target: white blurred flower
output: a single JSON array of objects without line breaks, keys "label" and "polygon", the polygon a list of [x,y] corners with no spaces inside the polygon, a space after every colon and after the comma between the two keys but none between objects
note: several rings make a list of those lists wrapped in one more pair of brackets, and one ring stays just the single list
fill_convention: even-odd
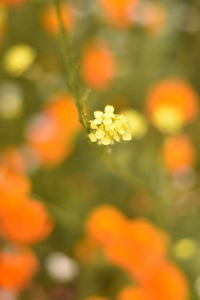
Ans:
[{"label": "white blurred flower", "polygon": [[197,177],[196,174],[195,170],[190,166],[186,166],[184,167],[183,167],[179,170],[178,171],[173,173],[172,180],[173,180],[172,182],[175,188],[182,191],[188,190],[192,188],[195,185]]},{"label": "white blurred flower", "polygon": [[35,172],[40,168],[41,164],[41,163],[38,156],[30,146],[25,145],[20,148],[20,150],[22,155],[25,163],[26,172],[31,174]]},{"label": "white blurred flower", "polygon": [[79,269],[78,264],[72,259],[63,253],[59,252],[54,252],[48,256],[45,263],[47,271],[49,274],[54,280],[63,282],[72,280],[78,275]]},{"label": "white blurred flower", "polygon": [[200,298],[200,276],[198,276],[195,281],[194,286],[194,287],[199,298]]},{"label": "white blurred flower", "polygon": [[16,85],[12,83],[8,82],[4,83],[3,82],[0,86],[0,116],[5,119],[11,119],[16,117],[20,115],[22,111],[23,107],[23,96],[21,91],[19,87]]},{"label": "white blurred flower", "polygon": [[7,290],[1,289],[0,290],[0,299],[3,300],[17,300],[16,296],[14,294]]}]

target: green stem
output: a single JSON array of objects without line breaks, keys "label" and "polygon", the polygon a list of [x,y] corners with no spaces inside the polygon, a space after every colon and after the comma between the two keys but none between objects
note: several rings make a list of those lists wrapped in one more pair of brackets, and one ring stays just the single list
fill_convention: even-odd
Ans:
[{"label": "green stem", "polygon": [[64,65],[64,69],[65,75],[67,79],[67,87],[69,91],[74,97],[79,116],[79,120],[82,125],[87,132],[88,130],[88,119],[87,115],[84,111],[84,105],[89,95],[89,91],[87,88],[84,92],[82,96],[78,95],[76,95],[76,91],[74,90],[73,86],[77,76],[72,76],[72,73],[71,66],[73,66],[73,62],[71,58],[70,52],[71,52],[69,40],[67,37],[67,34],[63,23],[62,18],[60,7],[60,0],[53,0],[57,17],[59,26],[59,33],[60,46],[62,53]]},{"label": "green stem", "polygon": [[[60,46],[62,53],[64,65],[64,70],[66,74],[68,80],[69,71],[68,73],[68,70],[70,61],[66,58],[68,58],[66,51],[66,47],[67,48],[69,49],[69,45],[68,40],[66,34],[65,28],[63,24],[62,19],[60,7],[60,1],[58,0],[54,0],[53,2],[54,4],[57,17],[59,26],[59,34]],[[68,85],[68,89],[71,90],[70,87],[69,82]]]}]

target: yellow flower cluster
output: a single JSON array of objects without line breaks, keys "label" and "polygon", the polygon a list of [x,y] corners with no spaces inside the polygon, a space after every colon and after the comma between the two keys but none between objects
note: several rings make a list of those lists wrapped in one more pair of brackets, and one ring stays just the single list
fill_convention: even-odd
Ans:
[{"label": "yellow flower cluster", "polygon": [[94,114],[95,119],[89,121],[90,125],[91,132],[88,135],[91,142],[98,142],[98,144],[103,145],[107,145],[114,144],[114,142],[120,142],[121,140],[126,141],[128,141],[132,139],[131,131],[129,125],[129,123],[125,116],[120,114],[120,115],[114,113],[114,107],[109,105],[107,105],[104,110],[104,112],[100,111],[95,111]]}]

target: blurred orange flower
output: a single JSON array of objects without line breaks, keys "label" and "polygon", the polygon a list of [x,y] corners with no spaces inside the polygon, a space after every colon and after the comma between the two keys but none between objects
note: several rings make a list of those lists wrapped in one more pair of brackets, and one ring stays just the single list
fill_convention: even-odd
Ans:
[{"label": "blurred orange flower", "polygon": [[135,278],[139,280],[143,279],[151,274],[157,264],[162,260],[165,255],[168,242],[166,234],[161,231],[148,221],[141,219],[136,219],[133,221],[129,222],[126,230],[123,235],[119,238],[118,242],[111,242],[106,245],[104,249],[105,253],[109,259],[109,260],[127,271]]},{"label": "blurred orange flower", "polygon": [[198,110],[197,104],[198,98],[195,92],[191,86],[186,82],[180,79],[168,79],[159,82],[152,87],[148,95],[147,102],[147,108],[148,114],[153,124],[163,131],[169,132],[173,132],[179,130],[183,124],[192,121],[195,117]]},{"label": "blurred orange flower", "polygon": [[27,285],[38,270],[38,264],[37,259],[35,255],[31,250],[25,249],[20,249],[14,250],[11,251],[1,250],[0,255],[0,285],[3,289],[11,291],[15,293],[20,291]]},{"label": "blurred orange flower", "polygon": [[48,236],[52,229],[52,222],[44,206],[40,202],[33,200],[23,200],[25,201],[12,202],[12,205],[5,205],[1,212],[0,216],[1,230],[1,236],[12,242],[23,244],[28,244],[35,243],[40,241]]},{"label": "blurred orange flower", "polygon": [[188,288],[186,280],[182,272],[174,265],[173,264],[166,261],[163,261],[160,265],[156,267],[153,274],[152,275],[144,284],[145,289],[147,290],[150,295],[152,295],[152,299],[159,300],[186,300],[188,295]]},{"label": "blurred orange flower", "polygon": [[96,40],[96,42],[89,44],[84,51],[81,58],[81,75],[87,85],[96,90],[102,90],[106,89],[113,79],[116,72],[116,63],[113,54],[109,48],[102,42]]},{"label": "blurred orange flower", "polygon": [[11,198],[18,199],[23,198],[29,193],[31,185],[29,179],[24,174],[17,172],[13,172],[10,168],[2,167],[0,169],[0,197],[2,201],[6,200],[7,198]]},{"label": "blurred orange flower", "polygon": [[114,25],[121,27],[125,27],[125,28],[133,24],[135,11],[137,7],[138,3],[138,0],[99,0],[99,2],[104,12],[108,19],[108,21]]},{"label": "blurred orange flower", "polygon": [[34,151],[40,161],[41,164],[46,167],[51,166],[49,167],[56,165],[62,161],[67,155],[71,153],[72,147],[63,136],[62,131],[55,120],[51,118],[44,114],[40,116],[36,119],[34,123],[30,124],[27,133],[28,144]]},{"label": "blurred orange flower", "polygon": [[[42,25],[46,31],[50,32],[51,34],[56,35],[59,33],[59,24],[57,16],[56,11],[53,5],[47,5],[42,12],[41,17],[41,21]],[[69,5],[64,2],[60,5],[60,11],[64,28],[68,31],[72,30],[73,26],[74,28],[75,21],[75,17],[73,8]]]},{"label": "blurred orange flower", "polygon": [[159,265],[155,266],[154,272],[141,283],[141,287],[129,287],[125,288],[120,292],[118,296],[118,300],[186,300],[188,293],[188,288],[186,280],[184,276],[180,270],[174,265],[166,261],[162,261]]},{"label": "blurred orange flower", "polygon": [[79,118],[78,115],[77,108],[75,107],[74,100],[70,95],[66,94],[62,93],[64,94],[59,94],[52,98],[49,102],[47,106],[44,110],[44,113],[55,119],[58,125],[63,132],[64,135],[67,135],[71,133],[76,133],[80,128]]},{"label": "blurred orange flower", "polygon": [[98,207],[94,210],[93,211],[89,217],[86,225],[87,229],[87,231],[92,238],[96,241],[102,245],[105,245],[113,241],[118,241],[121,236],[123,236],[126,231],[127,227],[126,220],[122,214],[117,208],[107,205],[103,205],[99,207]]},{"label": "blurred orange flower", "polygon": [[194,146],[188,136],[180,135],[178,136],[168,137],[165,141],[163,147],[162,153],[163,159],[163,161],[166,167],[169,171],[174,172],[188,166],[193,166],[195,162],[196,156],[195,150]]},{"label": "blurred orange flower", "polygon": [[93,211],[87,222],[87,231],[92,238],[99,243],[102,247],[108,259],[113,263],[128,271],[131,275],[140,280],[143,279],[151,273],[154,269],[156,264],[160,263],[165,255],[168,242],[167,235],[149,222],[143,219],[136,219],[132,221],[128,221],[117,209],[111,206],[100,206]]},{"label": "blurred orange flower", "polygon": [[[126,287],[120,292],[117,298],[119,300],[154,300],[156,299],[152,299],[148,293],[142,288],[136,287]],[[170,300],[169,298],[168,300]]]},{"label": "blurred orange flower", "polygon": [[53,166],[59,163],[65,159],[72,151],[73,147],[73,140],[74,136],[78,131],[80,129],[80,125],[78,119],[78,114],[72,99],[70,96],[61,94],[54,97],[47,106],[44,110],[42,114],[28,127],[27,134],[28,145],[33,149],[36,154],[41,162],[43,166]]},{"label": "blurred orange flower", "polygon": [[137,278],[140,279],[142,278],[152,271],[152,270],[160,260],[162,260],[166,253],[167,247],[169,242],[169,238],[167,234],[154,225],[148,221],[144,219],[136,219],[130,222],[129,221],[130,238],[132,241],[133,251],[135,255],[135,259],[132,263],[131,273]]}]

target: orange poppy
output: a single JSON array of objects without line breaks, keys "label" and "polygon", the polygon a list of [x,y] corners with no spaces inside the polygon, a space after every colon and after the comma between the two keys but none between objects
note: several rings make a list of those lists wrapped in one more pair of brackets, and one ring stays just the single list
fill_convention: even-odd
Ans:
[{"label": "orange poppy", "polygon": [[135,254],[135,260],[132,262],[131,271],[132,274],[139,279],[143,278],[145,276],[150,273],[159,261],[162,260],[166,253],[167,248],[169,239],[166,233],[155,226],[148,221],[144,219],[135,219],[129,223],[130,225],[130,237],[133,242],[133,251]]},{"label": "orange poppy", "polygon": [[[59,24],[56,11],[53,5],[47,5],[42,12],[41,17],[41,21],[42,25],[46,31],[50,32],[51,34],[56,35],[59,33]],[[72,30],[73,26],[74,28],[75,20],[75,16],[73,8],[69,5],[64,2],[60,5],[60,11],[64,28],[68,31]]]},{"label": "orange poppy", "polygon": [[157,264],[164,258],[168,244],[168,238],[166,234],[151,223],[143,219],[136,219],[132,221],[128,221],[120,212],[119,210],[111,206],[107,206],[105,205],[95,209],[89,218],[87,224],[87,231],[92,238],[102,247],[108,259],[113,263],[127,271],[135,278],[139,280],[143,279],[151,274]]},{"label": "orange poppy", "polygon": [[91,44],[87,46],[82,55],[81,60],[81,75],[87,85],[96,90],[103,90],[107,88],[113,79],[116,72],[116,63],[112,51],[103,43],[98,41]]},{"label": "orange poppy", "polygon": [[154,272],[150,278],[143,284],[145,288],[152,297],[153,300],[186,300],[188,295],[188,288],[186,279],[182,272],[174,265],[173,264],[166,261],[163,261],[160,265],[155,268]]},{"label": "orange poppy", "polygon": [[180,135],[178,136],[168,137],[165,141],[163,147],[162,153],[163,159],[164,164],[169,171],[174,172],[188,166],[193,166],[195,162],[196,155],[194,146],[188,136]]},{"label": "orange poppy", "polygon": [[109,260],[127,271],[135,278],[139,280],[146,278],[154,269],[157,264],[162,260],[165,255],[168,241],[166,234],[161,231],[148,221],[141,219],[136,219],[136,220],[129,222],[129,226],[124,233],[118,240],[117,242],[110,242],[105,246],[104,250]]},{"label": "orange poppy", "polygon": [[72,98],[70,96],[63,94],[59,94],[52,99],[44,109],[43,113],[37,117],[33,123],[28,127],[27,134],[28,145],[33,149],[36,154],[41,162],[43,166],[53,166],[61,162],[72,152],[73,148],[73,140],[74,136],[80,128],[80,124],[78,118],[78,114]]},{"label": "orange poppy", "polygon": [[52,221],[49,216],[44,206],[40,202],[33,200],[23,200],[25,201],[20,201],[12,203],[12,205],[7,205],[2,211],[0,216],[1,230],[1,235],[8,240],[16,243],[25,244],[30,244],[35,243],[40,241],[48,236],[52,229]]},{"label": "orange poppy", "polygon": [[106,245],[106,244],[111,242],[112,241],[118,241],[118,240],[126,231],[127,226],[126,221],[124,217],[117,208],[107,205],[102,205],[94,210],[89,217],[89,218],[86,225],[87,231],[92,238],[102,245]]},{"label": "orange poppy", "polygon": [[108,0],[110,1],[104,0],[99,0],[99,2],[101,6],[103,11],[107,17],[108,21],[114,25],[121,27],[128,27],[133,24],[134,20],[135,11],[137,7],[138,3],[138,0]]},{"label": "orange poppy", "polygon": [[20,249],[14,250],[14,249],[9,251],[1,250],[0,255],[0,286],[4,289],[16,293],[22,290],[26,286],[28,285],[32,278],[36,273],[38,269],[38,263],[37,258],[34,253],[30,250],[26,249]]},{"label": "orange poppy", "polygon": [[74,100],[70,95],[62,93],[64,94],[59,94],[54,96],[49,102],[47,106],[44,110],[44,113],[55,119],[57,123],[58,123],[61,130],[67,135],[72,132],[72,133],[76,133],[80,128],[80,125],[78,113],[77,109],[74,103]]},{"label": "orange poppy", "polygon": [[0,197],[3,201],[7,199],[8,198],[18,199],[23,198],[29,193],[31,184],[30,183],[29,179],[24,174],[17,172],[13,172],[10,168],[2,167],[0,169]]},{"label": "orange poppy", "polygon": [[71,153],[72,149],[71,144],[67,141],[65,136],[62,130],[56,121],[56,120],[44,114],[42,115],[33,123],[28,127],[27,134],[28,144],[38,157],[42,165],[47,166],[53,166],[61,162],[67,155]]}]

